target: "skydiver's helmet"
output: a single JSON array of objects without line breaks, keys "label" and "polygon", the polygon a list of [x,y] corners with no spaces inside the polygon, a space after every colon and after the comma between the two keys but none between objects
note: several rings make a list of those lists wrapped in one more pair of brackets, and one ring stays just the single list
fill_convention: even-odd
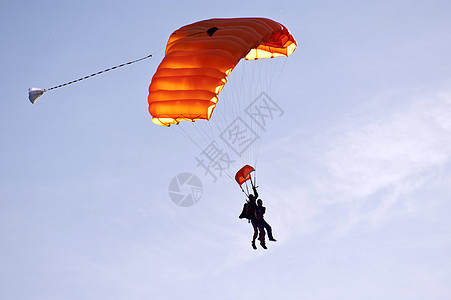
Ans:
[{"label": "skydiver's helmet", "polygon": [[260,206],[262,205],[262,200],[260,199],[257,200],[257,205]]}]

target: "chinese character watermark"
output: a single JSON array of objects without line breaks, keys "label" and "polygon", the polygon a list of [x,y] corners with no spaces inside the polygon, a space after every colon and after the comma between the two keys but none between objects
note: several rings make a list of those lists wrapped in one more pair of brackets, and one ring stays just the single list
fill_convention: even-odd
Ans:
[{"label": "chinese character watermark", "polygon": [[218,177],[222,176],[223,172],[231,167],[229,166],[235,161],[230,158],[228,153],[219,147],[216,142],[212,141],[200,154],[201,157],[195,157],[197,163],[197,167],[202,167],[205,171],[204,175],[210,175],[215,183],[217,181]]},{"label": "chinese character watermark", "polygon": [[276,102],[271,99],[266,93],[262,92],[245,110],[246,114],[257,124],[266,132],[266,125],[269,120],[273,120],[276,116],[281,117],[284,113],[282,109],[278,106]]},{"label": "chinese character watermark", "polygon": [[241,156],[254,142],[260,138],[256,132],[248,125],[246,123],[242,118],[238,117],[220,134],[220,138],[239,156]]},{"label": "chinese character watermark", "polygon": [[[226,126],[226,128],[218,133],[221,143],[216,143],[214,136],[211,141],[195,158],[197,168],[201,168],[204,176],[208,176],[215,182],[225,173],[230,169],[233,163],[236,163],[236,158],[241,158],[245,156],[245,152],[255,144],[262,137],[256,132],[267,131],[268,124],[284,114],[283,110],[266,93],[262,92],[259,96],[254,99],[244,110],[245,114],[237,117]],[[203,191],[203,186],[201,180],[195,175],[191,173],[180,173],[171,180],[168,191],[170,199],[179,206],[188,207],[196,204],[201,198]]]}]

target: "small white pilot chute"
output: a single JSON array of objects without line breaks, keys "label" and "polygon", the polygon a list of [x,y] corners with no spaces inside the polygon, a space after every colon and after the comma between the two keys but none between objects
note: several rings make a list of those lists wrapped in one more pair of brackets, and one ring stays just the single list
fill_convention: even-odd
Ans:
[{"label": "small white pilot chute", "polygon": [[46,89],[38,88],[29,88],[29,99],[32,104],[34,104],[39,97],[43,95],[47,90]]}]

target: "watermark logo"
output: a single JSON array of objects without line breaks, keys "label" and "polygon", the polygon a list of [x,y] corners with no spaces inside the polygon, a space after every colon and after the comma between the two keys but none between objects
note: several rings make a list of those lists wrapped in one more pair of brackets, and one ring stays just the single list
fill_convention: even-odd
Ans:
[{"label": "watermark logo", "polygon": [[277,117],[281,117],[284,113],[282,109],[278,106],[276,102],[271,99],[266,93],[262,92],[249,106],[245,108],[245,111],[248,116],[266,132],[266,127],[268,122],[273,120]]},{"label": "watermark logo", "polygon": [[223,171],[229,169],[231,164],[236,161],[231,159],[228,153],[218,146],[216,142],[212,141],[200,154],[198,158],[198,156],[194,157],[197,162],[197,167],[202,167],[204,170],[204,175],[208,175],[212,177],[214,182],[217,182],[218,176],[222,176]]},{"label": "watermark logo", "polygon": [[[266,93],[262,92],[244,109],[244,113],[237,117],[224,128],[220,128],[218,135],[209,138],[213,139],[195,158],[197,168],[201,168],[204,176],[209,176],[215,183],[225,173],[227,173],[231,167],[237,160],[249,154],[248,149],[252,150],[252,145],[261,138],[257,132],[266,132],[269,124],[276,119],[281,117],[284,113],[282,109]],[[188,207],[197,203],[200,199],[202,195],[203,189],[202,183],[198,177],[191,173],[181,173],[172,179],[169,185],[169,195],[171,200],[178,205],[184,207]]]},{"label": "watermark logo", "polygon": [[220,134],[220,138],[225,142],[227,146],[231,149],[239,156],[241,156],[254,142],[260,138],[256,132],[249,126],[246,123],[242,118],[238,117]]},{"label": "watermark logo", "polygon": [[185,172],[179,174],[172,179],[169,185],[168,191],[170,199],[179,206],[183,207],[187,207],[192,206],[197,203],[200,199],[202,195],[203,191],[203,186],[201,181],[195,174]]}]

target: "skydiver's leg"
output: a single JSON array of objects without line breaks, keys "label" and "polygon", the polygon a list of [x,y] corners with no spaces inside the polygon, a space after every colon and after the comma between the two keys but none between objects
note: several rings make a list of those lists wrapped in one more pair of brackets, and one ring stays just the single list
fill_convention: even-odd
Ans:
[{"label": "skydiver's leg", "polygon": [[263,226],[266,230],[268,234],[268,237],[270,241],[276,241],[273,236],[272,233],[272,229],[270,225],[264,220],[262,222]]},{"label": "skydiver's leg", "polygon": [[265,228],[263,223],[259,222],[258,224],[259,236],[259,240],[264,242],[265,241],[265,237],[266,233],[265,232]]},{"label": "skydiver's leg", "polygon": [[263,226],[259,221],[258,226],[258,227],[260,234],[260,238],[259,238],[261,246],[265,249],[267,249],[266,245],[265,244],[265,231]]},{"label": "skydiver's leg", "polygon": [[253,221],[251,222],[253,227],[254,232],[252,241],[255,242],[256,239],[258,234],[258,226],[256,221]]},{"label": "skydiver's leg", "polygon": [[258,232],[257,225],[255,221],[251,221],[252,227],[253,225],[254,232],[252,242],[251,240],[251,244],[253,248],[253,249],[257,249],[256,244],[255,246],[255,241],[258,233],[256,232]]}]

